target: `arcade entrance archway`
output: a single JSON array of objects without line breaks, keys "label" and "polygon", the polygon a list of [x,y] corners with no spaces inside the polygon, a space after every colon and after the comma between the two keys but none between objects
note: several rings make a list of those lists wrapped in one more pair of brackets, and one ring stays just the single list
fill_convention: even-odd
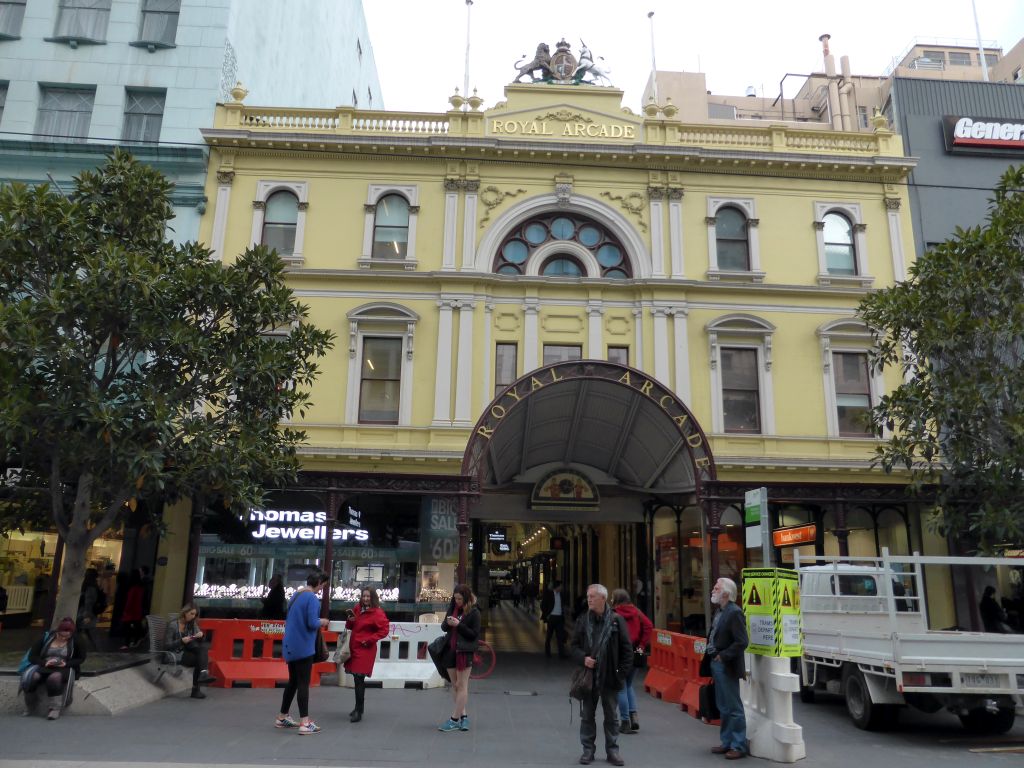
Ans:
[{"label": "arcade entrance archway", "polygon": [[[465,451],[462,470],[482,497],[471,514],[465,503],[460,521],[459,578],[467,575],[471,518],[484,521],[515,521],[521,525],[548,526],[554,520],[582,534],[567,557],[588,576],[597,575],[596,562],[618,555],[595,551],[590,535],[595,525],[618,524],[625,539],[647,553],[643,563],[633,562],[628,569],[649,584],[653,579],[652,519],[656,510],[668,506],[678,510],[704,506],[703,487],[716,479],[716,470],[709,441],[688,407],[669,388],[645,373],[624,365],[598,360],[560,362],[529,372],[498,394],[476,423]],[[592,485],[594,501],[588,505],[589,492],[566,490],[567,503],[554,504],[549,497],[541,498],[545,484],[562,471],[567,487]],[[473,563],[479,567],[482,547],[474,547]],[[530,551],[510,553],[512,561],[520,553],[533,563]],[[478,526],[475,541],[483,531]]]}]

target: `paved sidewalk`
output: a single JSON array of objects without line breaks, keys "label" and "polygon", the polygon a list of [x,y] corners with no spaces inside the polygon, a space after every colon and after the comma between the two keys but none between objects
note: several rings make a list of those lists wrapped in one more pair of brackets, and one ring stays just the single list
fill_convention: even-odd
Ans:
[{"label": "paved sidewalk", "polygon": [[[79,768],[124,763],[147,768],[178,766],[338,766],[407,767],[575,765],[580,752],[578,710],[566,696],[570,663],[533,654],[499,653],[496,671],[489,679],[470,683],[471,732],[440,733],[436,726],[449,715],[450,697],[448,690],[367,690],[365,720],[351,725],[346,715],[353,705],[353,691],[332,686],[311,690],[311,713],[325,730],[310,737],[272,727],[280,702],[281,690],[209,689],[206,701],[172,697],[116,717],[66,717],[52,723],[39,718],[0,717],[0,765],[4,768]],[[983,768],[1021,765],[1020,752],[977,752],[971,750],[1024,748],[1024,721],[1005,737],[965,738],[955,718],[945,714],[927,716],[910,712],[897,730],[869,734],[854,728],[840,699],[808,705],[795,704],[797,722],[803,725],[808,757],[801,765],[810,768],[862,768],[869,766]],[[682,714],[677,708],[641,693],[638,697],[641,732],[619,738],[627,765],[655,768],[723,768],[723,760],[707,751],[716,742],[717,730]],[[599,741],[598,766],[604,749]]]}]

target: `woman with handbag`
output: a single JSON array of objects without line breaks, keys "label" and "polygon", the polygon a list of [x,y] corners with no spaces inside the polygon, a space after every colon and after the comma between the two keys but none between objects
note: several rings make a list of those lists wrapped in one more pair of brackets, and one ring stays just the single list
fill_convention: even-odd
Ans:
[{"label": "woman with handbag", "polygon": [[646,649],[649,644],[654,626],[646,615],[632,603],[629,593],[623,589],[615,589],[612,594],[613,610],[625,620],[634,654],[632,667],[625,680],[625,685],[618,695],[618,702],[620,718],[620,733],[629,734],[639,730],[636,700],[633,684],[637,669],[644,666]]},{"label": "woman with handbag", "polygon": [[[320,732],[321,728],[308,715],[309,688],[312,670],[317,655],[317,638],[321,629],[327,626],[328,620],[320,618],[320,602],[316,594],[328,583],[328,575],[314,570],[307,578],[305,586],[296,591],[289,606],[282,645],[282,655],[287,664],[289,675],[288,682],[283,692],[281,710],[275,721],[275,728],[297,728],[300,735],[308,735]],[[295,722],[290,716],[289,711],[294,698],[298,699],[300,722]]]},{"label": "woman with handbag", "polygon": [[466,710],[469,682],[472,669],[473,656],[478,648],[481,625],[480,613],[475,604],[476,599],[468,585],[462,584],[455,587],[451,602],[442,625],[442,630],[448,634],[449,641],[444,656],[445,667],[452,684],[454,703],[451,717],[438,728],[441,732],[469,731],[469,720]]},{"label": "woman with handbag", "polygon": [[346,629],[351,633],[349,643],[350,657],[344,664],[346,671],[353,676],[355,687],[355,707],[350,714],[350,722],[360,722],[364,711],[365,683],[366,678],[372,675],[377,649],[377,643],[389,634],[390,623],[384,611],[380,607],[378,592],[374,588],[364,587],[361,591],[359,603],[347,612]]}]

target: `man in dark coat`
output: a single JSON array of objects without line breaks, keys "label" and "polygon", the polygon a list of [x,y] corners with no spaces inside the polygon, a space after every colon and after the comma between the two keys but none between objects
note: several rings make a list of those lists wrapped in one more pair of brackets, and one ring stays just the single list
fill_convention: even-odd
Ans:
[{"label": "man in dark coat", "polygon": [[720,713],[720,744],[710,750],[715,754],[722,754],[729,760],[746,757],[747,743],[744,705],[740,697],[739,682],[745,675],[744,652],[748,644],[744,613],[736,603],[737,589],[735,582],[727,578],[719,578],[711,592],[711,602],[719,608],[713,619],[708,639],[706,653],[711,659],[711,669],[715,687],[715,700]]},{"label": "man in dark coat", "polygon": [[596,749],[596,711],[599,701],[602,707],[605,745],[608,763],[617,766],[625,765],[618,748],[619,723],[617,707],[617,697],[632,666],[633,656],[628,629],[623,619],[608,606],[608,591],[603,585],[595,584],[587,588],[588,612],[575,623],[572,641],[572,655],[577,663],[593,672],[593,692],[591,697],[581,702],[580,738],[584,750],[578,762],[586,766],[593,762]]},{"label": "man in dark coat", "polygon": [[566,634],[565,623],[566,606],[563,597],[561,581],[554,581],[551,587],[544,590],[541,601],[541,618],[547,625],[545,640],[545,653],[546,657],[551,657],[551,642],[552,636],[556,637],[558,654],[561,659],[568,656],[565,647]]}]

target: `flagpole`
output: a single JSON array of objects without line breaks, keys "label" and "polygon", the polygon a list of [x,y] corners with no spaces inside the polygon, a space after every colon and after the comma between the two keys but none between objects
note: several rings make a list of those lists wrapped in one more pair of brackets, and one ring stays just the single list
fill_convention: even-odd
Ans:
[{"label": "flagpole", "polygon": [[979,62],[982,68],[983,81],[988,82],[989,76],[988,67],[980,32],[980,28],[975,0],[971,0],[972,9],[973,13],[976,32],[977,45],[979,53]]},{"label": "flagpole", "polygon": [[[466,48],[464,74],[464,82],[463,97],[468,99],[469,95],[469,87],[470,77],[469,73],[470,67],[470,52],[471,8],[473,4],[473,0],[465,0],[466,6],[466,19],[467,23],[466,30]],[[463,104],[463,110],[468,109],[468,104]]]},{"label": "flagpole", "polygon": [[654,26],[653,21],[654,11],[650,11],[647,15],[650,22],[651,54],[652,77],[653,93],[655,103],[658,103],[657,82],[656,72],[657,73],[655,54],[655,45]]}]

